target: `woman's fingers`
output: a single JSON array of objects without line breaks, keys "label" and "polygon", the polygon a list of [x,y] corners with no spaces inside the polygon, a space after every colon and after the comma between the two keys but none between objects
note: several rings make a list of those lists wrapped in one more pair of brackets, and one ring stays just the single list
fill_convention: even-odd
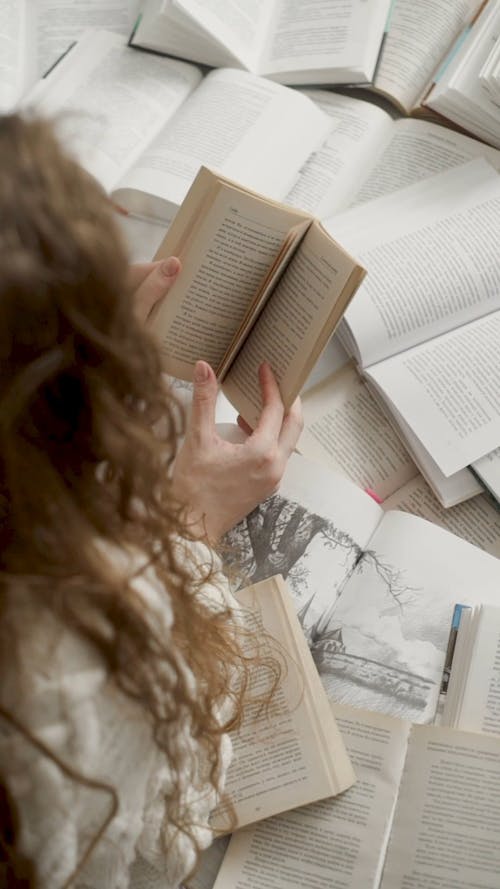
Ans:
[{"label": "woman's fingers", "polygon": [[135,310],[137,315],[141,320],[145,321],[156,304],[166,296],[176,279],[181,267],[180,261],[175,257],[171,257],[165,260],[130,267],[129,280],[138,282],[135,287],[132,285]]},{"label": "woman's fingers", "polygon": [[297,398],[289,409],[284,418],[279,437],[279,444],[284,453],[287,458],[295,449],[304,425],[300,398]]},{"label": "woman's fingers", "polygon": [[191,433],[200,445],[207,443],[211,440],[215,433],[215,412],[218,389],[215,375],[209,364],[203,361],[198,361],[195,366],[192,404],[189,424]]},{"label": "woman's fingers", "polygon": [[259,367],[259,380],[261,388],[262,402],[262,410],[258,421],[252,435],[252,439],[261,441],[265,445],[277,441],[282,425],[284,413],[284,408],[279,388],[276,380],[269,364],[265,362]]}]

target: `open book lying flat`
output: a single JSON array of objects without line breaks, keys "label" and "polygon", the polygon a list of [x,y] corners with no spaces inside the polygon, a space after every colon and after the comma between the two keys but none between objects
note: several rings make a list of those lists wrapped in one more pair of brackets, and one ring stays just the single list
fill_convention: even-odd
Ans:
[{"label": "open book lying flat", "polygon": [[340,797],[314,804],[262,822],[233,834],[215,882],[202,871],[189,885],[190,889],[251,889],[263,887],[277,889],[414,889],[473,887],[477,889],[495,889],[500,871],[500,848],[498,842],[498,788],[500,780],[500,737],[433,726],[418,726],[373,712],[331,704],[358,775],[358,782]]},{"label": "open book lying flat", "polygon": [[[422,517],[446,529],[500,558],[500,510],[478,484],[476,496],[449,508],[444,508],[411,459],[399,436],[374,398],[366,381],[360,377],[351,362],[346,366],[322,380],[302,395],[304,426],[298,445],[301,454],[343,473],[361,488],[373,491],[382,501],[383,510],[399,509]],[[496,464],[498,476],[500,448]],[[500,497],[500,483],[496,486]]]},{"label": "open book lying flat", "polygon": [[326,223],[327,230],[360,256],[369,273],[339,328],[339,335],[348,352],[353,356],[402,437],[417,465],[446,507],[478,492],[477,483],[465,467],[497,446],[500,439],[500,363],[498,345],[500,333],[500,176],[481,158],[329,219]]},{"label": "open book lying flat", "polygon": [[228,399],[253,428],[260,414],[261,398],[258,381],[258,368],[265,359],[273,367],[286,407],[291,405],[327,342],[364,275],[364,271],[324,230],[310,215],[270,200],[202,167],[154,258],[178,255],[183,263],[183,270],[166,299],[152,315],[149,324],[161,342],[166,372],[181,379],[191,380],[196,359],[204,359],[212,365]]},{"label": "open book lying flat", "polygon": [[94,26],[125,35],[129,33],[133,20],[133,9],[138,0],[80,0],[76,3],[72,0],[0,0],[0,114],[12,110],[38,78],[44,76],[73,43],[81,38],[85,31]]},{"label": "open book lying flat", "polygon": [[445,117],[450,121],[500,149],[500,94],[491,94],[480,79],[480,72],[490,53],[492,47],[497,45],[500,37],[500,5],[494,0],[490,0],[484,8],[457,52],[452,55],[448,65],[444,66],[425,100],[425,106]]},{"label": "open book lying flat", "polygon": [[481,154],[500,168],[500,153],[470,138],[425,121],[395,120],[374,104],[327,90],[296,91],[245,72],[225,69],[203,76],[196,66],[131,50],[119,35],[99,31],[87,34],[26,99],[40,111],[64,117],[64,134],[85,166],[120,203],[135,214],[170,221],[202,163],[256,190],[324,218],[355,202],[366,201]]},{"label": "open book lying flat", "polygon": [[402,112],[407,114],[422,111],[422,104],[443,62],[451,55],[483,4],[484,0],[433,0],[429,2],[417,2],[413,0],[394,0],[388,31],[381,53],[374,80],[373,89],[388,98]]},{"label": "open book lying flat", "polygon": [[122,36],[104,31],[88,32],[26,98],[26,104],[41,113],[57,117],[61,136],[85,166],[122,207],[135,214],[169,222],[183,200],[201,164],[209,165],[250,187],[281,201],[295,182],[300,168],[329,132],[332,123],[310,99],[296,91],[244,71],[221,69],[204,76],[196,66],[148,53],[139,53],[127,46]]},{"label": "open book lying flat", "polygon": [[[336,719],[358,778],[357,783],[335,800],[328,800],[260,823],[255,827],[234,834],[215,889],[246,889],[250,886],[302,889],[306,886],[330,889],[338,878],[343,889],[398,889],[439,885],[455,888],[457,869],[464,887],[495,888],[500,865],[497,824],[500,771],[500,738],[468,733],[482,729],[479,719],[464,726],[467,732],[410,723],[430,723],[435,715],[454,605],[457,600],[466,604],[497,603],[500,586],[500,561],[428,522],[405,513],[386,513],[368,496],[345,479],[293,454],[279,492],[255,510],[229,536],[250,579],[257,580],[278,569],[285,577],[323,684],[334,704]],[[215,878],[206,879],[203,871],[189,885],[196,889],[210,889]],[[494,663],[494,644],[487,645],[489,667]],[[465,831],[471,842],[459,840]]]},{"label": "open book lying flat", "polygon": [[[253,668],[247,695],[247,706],[242,723],[238,729],[231,732],[234,756],[228,770],[225,789],[228,798],[212,813],[211,824],[214,830],[228,832],[228,804],[232,805],[239,827],[310,802],[339,794],[354,783],[355,776],[293,605],[293,601],[282,578],[276,576],[236,592],[236,598],[242,609],[238,616],[247,629],[258,636],[258,644],[250,637],[244,643],[248,657],[257,657],[262,666]],[[273,656],[283,668],[280,683],[271,702],[265,705],[262,697],[276,677],[266,665]]]},{"label": "open book lying flat", "polygon": [[228,535],[238,567],[243,567],[245,582],[254,583],[278,571],[287,581],[325,688],[334,700],[368,709],[376,709],[417,722],[429,722],[435,715],[453,608],[457,600],[466,604],[497,603],[500,586],[500,560],[428,521],[405,512],[383,510],[373,499],[345,478],[326,467],[294,454],[290,459],[279,492],[256,509]]},{"label": "open book lying flat", "polygon": [[372,102],[324,89],[302,91],[331,119],[332,127],[323,144],[307,160],[285,202],[312,213],[321,219],[327,219],[333,214],[352,206],[369,201],[481,156],[485,158],[495,169],[500,170],[500,151],[483,143],[434,122],[412,118],[394,119],[389,113]]},{"label": "open book lying flat", "polygon": [[288,84],[321,83],[355,83],[371,81],[379,53],[391,0],[328,0],[308,0],[306,4],[291,3],[286,0],[255,0],[251,3],[238,3],[226,0],[146,0],[131,39],[131,44],[213,66],[240,67]]}]

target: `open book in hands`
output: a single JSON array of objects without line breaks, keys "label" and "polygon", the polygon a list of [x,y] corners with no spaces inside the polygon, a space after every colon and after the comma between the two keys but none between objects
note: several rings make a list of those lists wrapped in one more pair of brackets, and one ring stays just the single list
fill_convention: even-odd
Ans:
[{"label": "open book in hands", "polygon": [[250,425],[254,426],[261,411],[261,398],[258,383],[258,368],[265,359],[270,363],[278,381],[285,407],[291,406],[364,275],[364,271],[326,232],[310,214],[276,203],[202,167],[157,253],[155,259],[176,255],[182,260],[183,271],[149,323],[161,342],[166,372],[181,379],[191,380],[196,360],[203,359],[212,365],[228,399]]},{"label": "open book in hands", "polygon": [[[227,801],[233,807],[239,827],[314,801],[339,794],[354,783],[355,777],[333,714],[294,607],[293,600],[282,577],[276,576],[236,592],[236,597],[241,608],[240,618],[249,633],[246,655],[256,656],[259,662],[252,670],[248,693],[251,699],[239,728],[231,733],[234,757],[228,771],[226,785],[227,803],[221,803],[211,816],[212,828],[224,832],[228,830]],[[282,668],[282,675],[271,700],[266,703],[267,690],[277,678],[268,666],[273,655]],[[255,647],[255,635],[259,641]]]},{"label": "open book in hands", "polygon": [[131,40],[131,44],[218,67],[227,65],[243,68],[288,84],[321,83],[354,83],[371,81],[378,57],[391,0],[327,0],[310,0],[306,3],[291,3],[287,0],[255,0],[245,3],[221,0],[146,0]]}]

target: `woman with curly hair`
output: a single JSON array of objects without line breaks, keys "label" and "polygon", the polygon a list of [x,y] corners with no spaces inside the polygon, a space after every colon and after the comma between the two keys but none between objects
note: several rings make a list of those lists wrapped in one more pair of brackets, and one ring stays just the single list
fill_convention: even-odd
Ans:
[{"label": "woman with curly hair", "polygon": [[192,412],[185,430],[182,410],[163,379],[158,348],[142,323],[157,299],[165,296],[181,266],[176,259],[130,268],[109,200],[94,181],[61,149],[49,123],[14,115],[0,121],[0,886],[170,889],[195,868],[200,851],[211,841],[207,818],[221,791],[231,751],[226,731],[241,718],[250,668],[225,577],[213,548],[224,533],[276,488],[302,427],[298,403],[286,414],[270,367],[260,368],[263,409],[257,428],[239,445],[220,440],[213,420],[217,387],[212,369],[201,360],[196,365]]}]

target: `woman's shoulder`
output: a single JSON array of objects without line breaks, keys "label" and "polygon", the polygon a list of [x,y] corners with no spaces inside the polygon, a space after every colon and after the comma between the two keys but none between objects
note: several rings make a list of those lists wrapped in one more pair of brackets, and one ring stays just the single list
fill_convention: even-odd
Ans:
[{"label": "woman's shoulder", "polygon": [[[20,586],[9,599],[2,621],[4,631],[10,632],[12,645],[0,692],[1,707],[14,715],[22,731],[4,722],[0,724],[0,758],[9,764],[9,783],[21,813],[23,851],[39,864],[42,887],[63,884],[85,853],[85,839],[95,834],[106,821],[113,799],[113,789],[118,790],[120,810],[106,830],[106,841],[95,850],[85,870],[86,886],[128,885],[128,873],[139,849],[148,867],[164,860],[164,843],[168,828],[164,803],[171,777],[167,760],[154,743],[151,722],[143,708],[119,689],[97,647],[41,603],[34,592]],[[169,594],[160,581],[154,567],[139,551],[107,549],[107,554],[118,571],[123,571],[168,638],[173,620]],[[199,571],[200,587],[208,602],[225,609],[233,603],[218,559],[207,546],[179,541],[175,543],[180,560],[193,561]],[[162,866],[165,885],[171,885],[164,867],[172,868],[182,876],[190,869],[189,847],[177,837],[170,863]],[[216,798],[205,789],[198,799],[193,799],[194,823],[206,824]],[[101,784],[101,790],[71,778],[63,767],[69,764],[73,773]],[[185,751],[187,775],[190,757],[196,757],[193,739],[189,739]],[[208,844],[211,834],[206,828],[200,828],[200,845]],[[103,883],[98,874],[105,871],[112,876]],[[208,567],[210,583],[202,583]],[[190,569],[196,595],[197,579]],[[40,744],[52,754],[45,756]]]},{"label": "woman's shoulder", "polygon": [[[71,623],[62,620],[58,613],[45,605],[42,597],[28,587],[18,584],[6,597],[2,615],[2,633],[9,642],[9,654],[0,692],[3,708],[13,707],[33,725],[46,722],[54,708],[63,698],[68,705],[77,704],[103,689],[108,681],[108,669],[98,649],[87,636],[72,628]],[[169,590],[157,574],[154,562],[137,548],[121,548],[98,542],[100,552],[127,582],[154,617],[156,629],[160,629],[167,639],[171,634],[174,617]],[[232,595],[218,555],[204,542],[176,538],[173,545],[179,562],[185,565],[191,582],[187,587],[188,594],[200,596],[209,608],[233,609],[237,604]]]}]

